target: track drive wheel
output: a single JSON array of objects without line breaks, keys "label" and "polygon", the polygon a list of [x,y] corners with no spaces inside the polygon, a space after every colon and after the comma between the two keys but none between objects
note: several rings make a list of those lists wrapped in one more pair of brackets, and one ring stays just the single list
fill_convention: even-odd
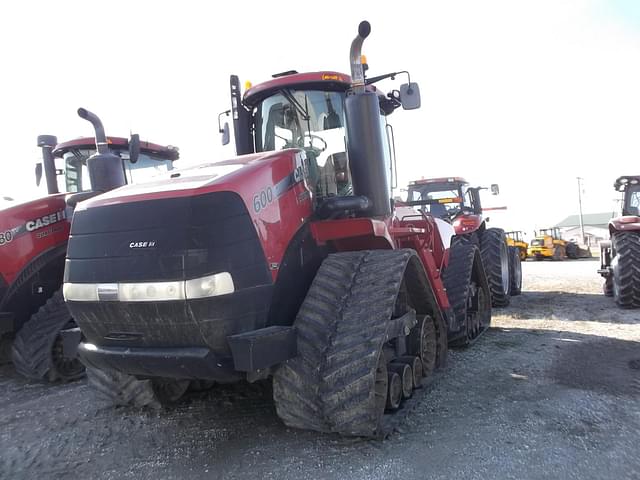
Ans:
[{"label": "track drive wheel", "polygon": [[455,325],[448,333],[449,344],[453,346],[467,346],[480,336],[490,325],[491,317],[491,304],[489,286],[482,264],[477,247],[470,245],[458,245],[451,249],[449,263],[443,274],[443,279],[447,294],[455,316]]},{"label": "track drive wheel", "polygon": [[72,381],[83,377],[85,373],[85,368],[78,357],[70,358],[65,355],[62,339],[60,334],[61,330],[76,326],[63,299],[62,291],[58,290],[47,301],[23,326],[18,332],[12,347],[12,360],[17,371],[25,377],[37,380],[44,380],[52,382],[60,380],[65,381]]},{"label": "track drive wheel", "polygon": [[510,265],[509,264],[510,280],[510,292],[511,296],[516,296],[521,294],[522,282],[522,274],[521,259],[519,249],[516,247],[509,247]]},{"label": "track drive wheel", "polygon": [[491,296],[492,306],[497,307],[503,307],[508,305],[510,300],[509,254],[504,230],[496,228],[488,228],[481,233],[480,242],[480,252],[484,268],[489,285]]},{"label": "track drive wheel", "polygon": [[273,378],[273,394],[278,414],[287,426],[354,436],[372,436],[380,434],[385,408],[393,410],[399,406],[398,389],[402,397],[402,382],[399,374],[388,368],[391,359],[385,355],[388,329],[397,307],[396,301],[400,293],[407,264],[418,259],[414,250],[378,250],[340,253],[329,255],[320,267],[295,320],[299,355],[279,367]]},{"label": "track drive wheel", "polygon": [[632,231],[627,232],[617,232],[613,234],[612,244],[615,255],[612,260],[613,278],[613,296],[617,305],[622,308],[640,308],[640,232]]}]

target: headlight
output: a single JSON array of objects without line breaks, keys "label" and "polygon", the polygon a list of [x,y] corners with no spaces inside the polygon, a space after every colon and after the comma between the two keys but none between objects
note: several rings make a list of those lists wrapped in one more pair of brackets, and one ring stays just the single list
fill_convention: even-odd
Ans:
[{"label": "headlight", "polygon": [[160,282],[138,283],[124,283],[118,284],[118,300],[126,302],[147,301],[161,301],[184,300],[184,282],[175,281],[177,282]]},{"label": "headlight", "polygon": [[63,296],[66,301],[98,301],[97,284],[95,284],[64,283],[63,288]]},{"label": "headlight", "polygon": [[234,292],[234,284],[231,275],[227,272],[220,273],[200,278],[186,281],[185,284],[185,291],[187,299],[200,298],[229,294]]},{"label": "headlight", "polygon": [[233,293],[235,289],[232,277],[227,271],[219,273],[185,281],[124,283],[99,284],[93,283],[88,284],[82,283],[64,283],[63,288],[63,294],[66,301],[110,301],[133,302],[168,301],[203,298]]}]

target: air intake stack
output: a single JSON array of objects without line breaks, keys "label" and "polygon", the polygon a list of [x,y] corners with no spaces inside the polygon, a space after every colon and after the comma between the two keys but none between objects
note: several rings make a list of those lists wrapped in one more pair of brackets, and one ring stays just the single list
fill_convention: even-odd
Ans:
[{"label": "air intake stack", "polygon": [[352,84],[345,101],[345,109],[347,132],[347,146],[350,170],[352,179],[354,195],[368,197],[371,206],[366,215],[376,217],[385,217],[391,215],[390,194],[384,153],[385,145],[380,124],[380,107],[377,93],[366,91],[365,84],[364,70],[361,59],[362,44],[370,33],[371,29],[369,22],[364,21],[359,24],[358,34],[351,44],[350,57]]},{"label": "air intake stack", "polygon": [[83,108],[78,108],[78,115],[92,124],[95,131],[95,135],[97,152],[87,160],[87,166],[89,173],[92,191],[97,192],[105,192],[117,188],[126,184],[126,180],[122,164],[122,160],[116,155],[110,152],[103,125],[99,118],[91,112]]}]

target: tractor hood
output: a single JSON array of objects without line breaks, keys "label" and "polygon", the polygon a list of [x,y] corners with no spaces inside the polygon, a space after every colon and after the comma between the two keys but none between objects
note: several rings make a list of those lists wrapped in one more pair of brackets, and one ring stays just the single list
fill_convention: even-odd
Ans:
[{"label": "tractor hood", "polygon": [[[280,180],[288,175],[291,170],[288,166],[294,161],[301,167],[305,152],[299,150],[292,149],[280,151],[245,155],[222,161],[202,164],[178,170],[173,170],[144,183],[126,185],[83,202],[77,208],[77,212],[95,207],[171,197],[191,196],[215,191],[228,190],[238,192],[243,191],[247,195],[258,193],[261,186],[274,185]],[[284,167],[272,169],[274,163],[278,164],[282,163]],[[265,175],[261,181],[257,179]],[[256,187],[258,192],[252,192]]]},{"label": "tractor hood", "polygon": [[227,349],[226,334],[264,327],[266,321],[274,282],[287,247],[296,233],[311,215],[312,195],[307,185],[304,150],[292,149],[246,156],[171,172],[163,178],[149,183],[125,186],[80,203],[74,212],[67,252],[64,276],[65,298],[87,339],[95,343],[120,345],[111,332],[131,332],[144,335],[142,342],[149,346],[196,346],[206,342],[209,347],[223,353]]}]

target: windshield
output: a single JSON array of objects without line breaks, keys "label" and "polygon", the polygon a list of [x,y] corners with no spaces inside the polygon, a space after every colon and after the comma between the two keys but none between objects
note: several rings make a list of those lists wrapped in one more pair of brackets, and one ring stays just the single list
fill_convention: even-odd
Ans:
[{"label": "windshield", "polygon": [[[87,159],[95,153],[95,149],[74,149],[64,153],[62,159],[56,158],[56,167],[58,171],[58,186],[61,192],[73,193],[91,190],[89,175],[86,165]],[[172,161],[153,155],[141,152],[135,165],[128,161],[128,152],[112,149],[113,153],[120,156],[123,160],[127,183],[141,183],[158,175],[173,169]]]},{"label": "windshield", "polygon": [[442,183],[430,183],[428,184],[410,186],[408,194],[408,201],[412,202],[426,201],[440,201],[443,203],[427,203],[421,207],[424,211],[438,217],[450,217],[460,212],[465,207],[471,207],[470,202],[468,206],[466,198],[470,192],[462,193],[463,188],[460,184]]},{"label": "windshield", "polygon": [[627,214],[632,215],[640,215],[640,186],[634,186],[632,187],[628,187],[625,196],[626,202],[625,209]]},{"label": "windshield", "polygon": [[533,239],[531,242],[531,246],[543,246],[544,242],[544,240],[542,239]]},{"label": "windshield", "polygon": [[284,89],[262,101],[255,109],[255,144],[256,152],[279,150],[289,148],[301,148],[306,151],[309,164],[309,174],[311,186],[318,196],[349,195],[352,191],[346,148],[344,106],[344,94],[339,92]]}]

